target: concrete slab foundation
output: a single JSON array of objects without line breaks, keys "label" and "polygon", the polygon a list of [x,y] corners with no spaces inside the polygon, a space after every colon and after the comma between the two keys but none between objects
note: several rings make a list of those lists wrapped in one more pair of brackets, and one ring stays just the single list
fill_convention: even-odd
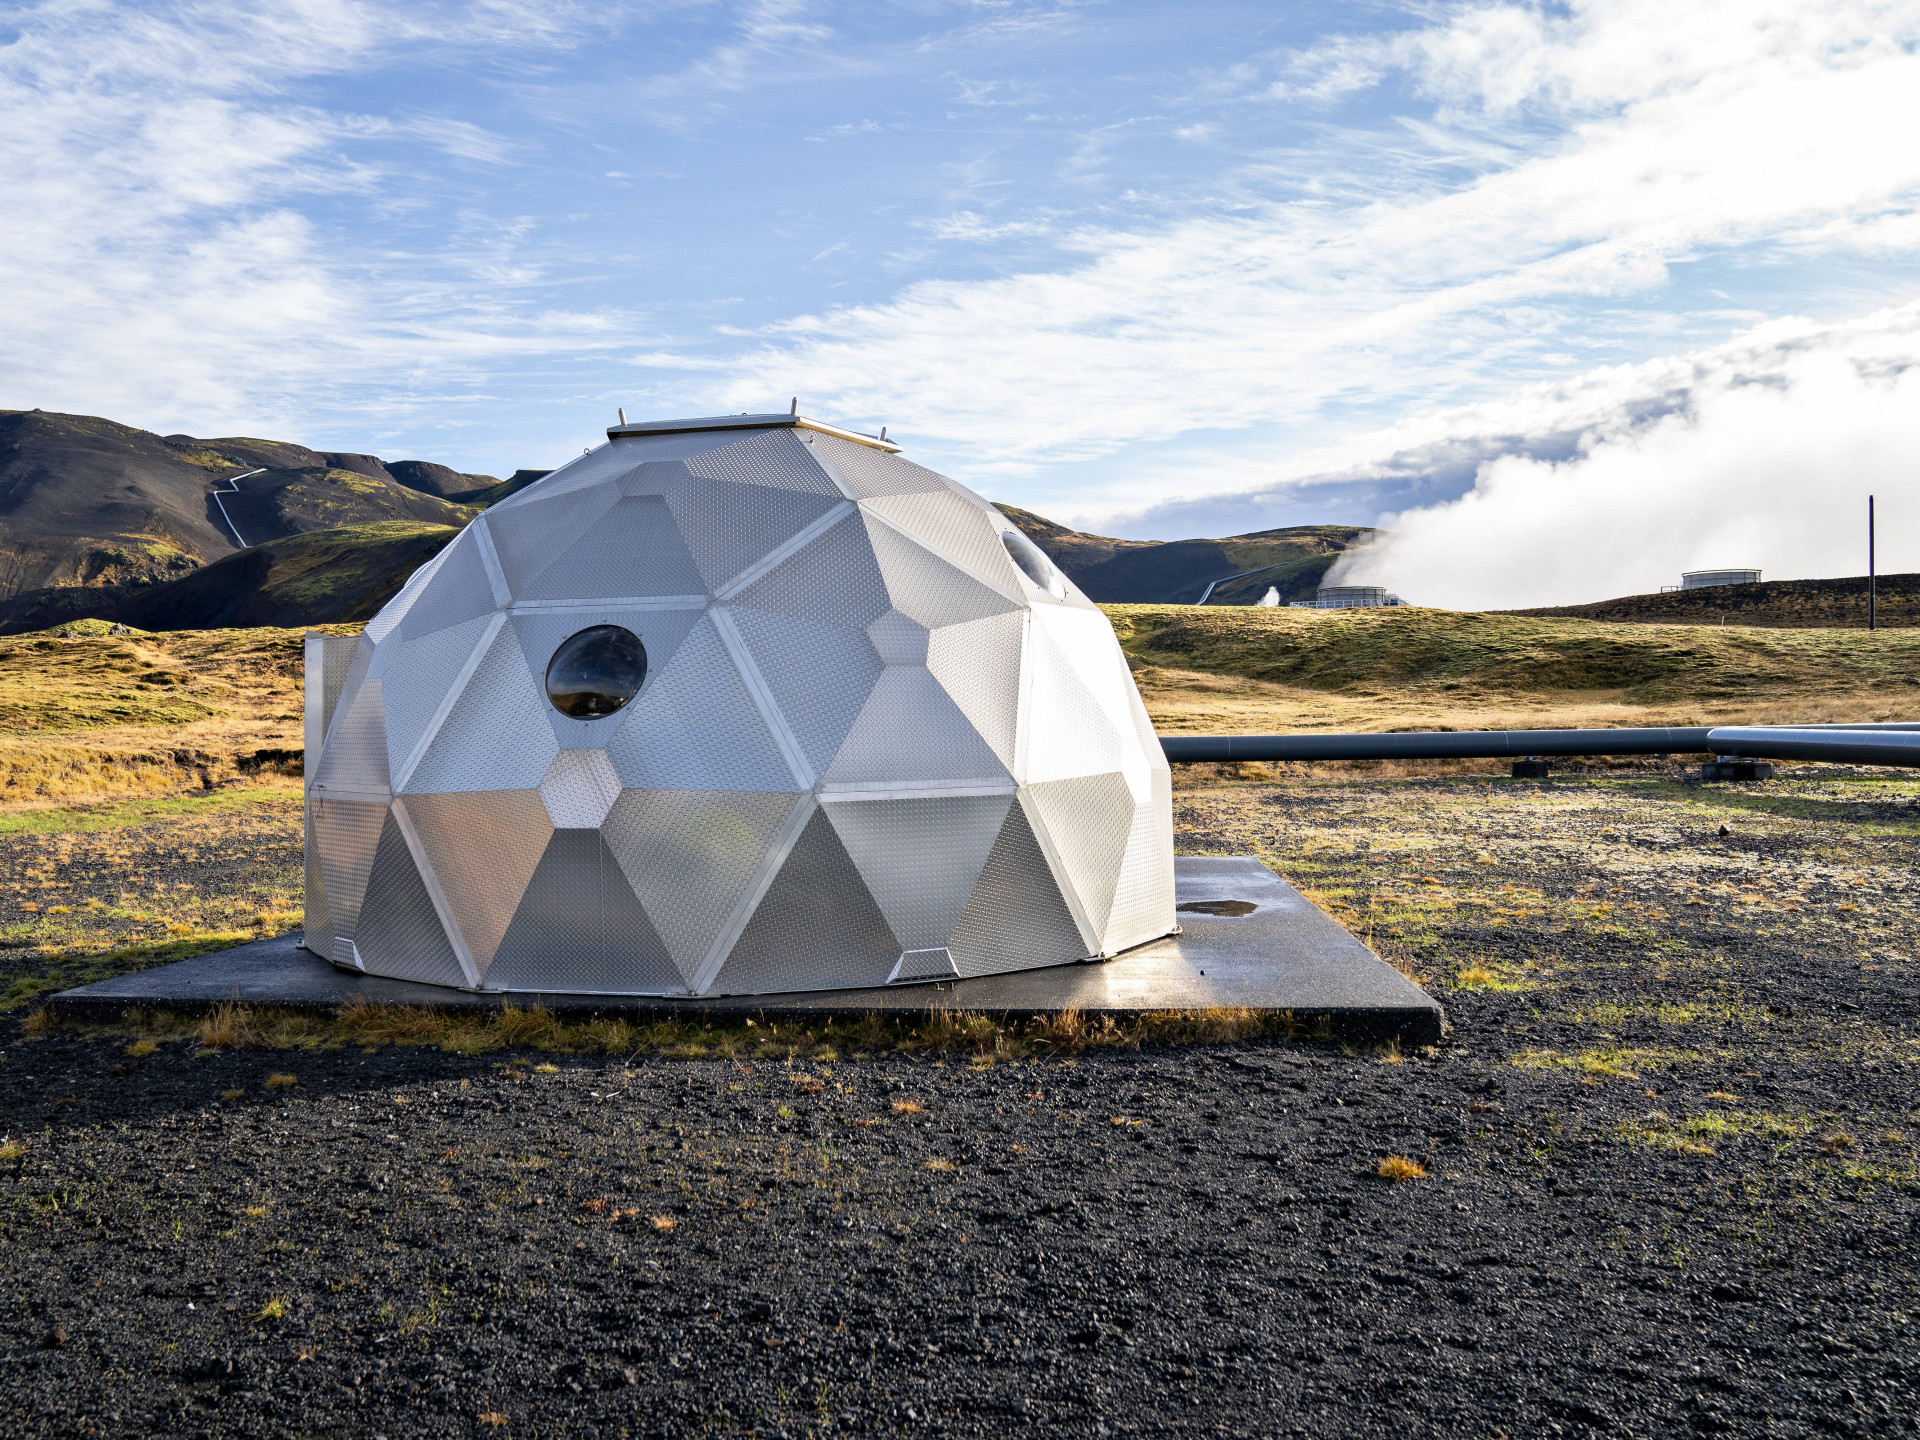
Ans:
[{"label": "concrete slab foundation", "polygon": [[1311,1023],[1324,1019],[1342,1037],[1429,1043],[1440,1038],[1445,1020],[1441,1007],[1253,857],[1181,857],[1176,862],[1176,903],[1183,932],[1106,960],[974,979],[842,991],[693,999],[595,995],[467,992],[345,972],[300,947],[296,935],[263,941],[61,992],[48,1002],[55,1013],[72,1018],[115,1018],[129,1006],[195,1010],[230,1001],[287,1008],[330,1009],[349,999],[454,1010],[541,1005],[557,1013],[818,1019],[869,1014],[906,1016],[939,1007],[1023,1018],[1077,1007],[1085,1014],[1121,1017],[1152,1011],[1238,1007],[1291,1012]]}]

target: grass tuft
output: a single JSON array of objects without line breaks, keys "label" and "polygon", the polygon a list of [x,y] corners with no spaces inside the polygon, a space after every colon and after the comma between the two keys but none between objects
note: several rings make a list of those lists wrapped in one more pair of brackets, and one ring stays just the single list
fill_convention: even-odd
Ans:
[{"label": "grass tuft", "polygon": [[1421,1163],[1409,1157],[1397,1154],[1387,1156],[1377,1164],[1375,1174],[1393,1184],[1426,1177],[1427,1171]]},{"label": "grass tuft", "polygon": [[267,1089],[274,1089],[292,1087],[298,1087],[299,1083],[297,1077],[286,1073],[277,1072],[269,1075],[264,1083]]}]

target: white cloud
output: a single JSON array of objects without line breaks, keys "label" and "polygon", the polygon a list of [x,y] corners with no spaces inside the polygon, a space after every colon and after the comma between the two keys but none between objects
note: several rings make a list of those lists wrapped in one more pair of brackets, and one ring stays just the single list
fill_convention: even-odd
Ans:
[{"label": "white cloud", "polygon": [[1587,0],[1556,20],[1525,6],[1477,6],[1408,36],[1349,45],[1350,74],[1397,66],[1441,107],[1424,132],[1337,133],[1324,150],[1286,156],[1293,200],[1250,194],[1237,205],[1153,230],[1086,227],[1061,238],[1066,264],[1053,272],[913,284],[887,302],[804,316],[772,328],[721,401],[728,409],[796,380],[825,407],[850,415],[883,415],[990,469],[1089,457],[1195,430],[1317,423],[1370,406],[1454,404],[1564,369],[1568,353],[1591,361],[1671,345],[1674,315],[1606,305],[1666,286],[1674,263],[1727,254],[1774,265],[1910,245],[1920,184],[1920,149],[1890,139],[1920,130],[1920,8],[1865,0],[1827,5],[1710,0],[1678,10],[1646,0]]},{"label": "white cloud", "polygon": [[1381,519],[1396,534],[1340,566],[1337,583],[1385,583],[1411,601],[1457,608],[1504,608],[1573,603],[1653,591],[1691,569],[1755,566],[1776,580],[1865,572],[1865,497],[1878,496],[1882,571],[1920,568],[1920,301],[1837,326],[1779,320],[1713,350],[1597,372],[1581,388],[1515,398],[1515,411],[1533,410],[1532,424],[1585,425],[1568,458],[1553,460],[1512,453],[1482,463],[1471,491],[1457,499]]}]

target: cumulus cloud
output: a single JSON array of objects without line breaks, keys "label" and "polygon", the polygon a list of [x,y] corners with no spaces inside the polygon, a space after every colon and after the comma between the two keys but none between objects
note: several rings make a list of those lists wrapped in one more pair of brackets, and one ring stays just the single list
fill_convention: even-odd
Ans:
[{"label": "cumulus cloud", "polygon": [[[1866,498],[1878,497],[1882,571],[1920,568],[1920,302],[1834,326],[1787,320],[1764,325],[1724,347],[1590,376],[1585,403],[1605,406],[1562,459],[1510,452],[1482,462],[1470,490],[1457,498],[1381,517],[1393,535],[1337,567],[1334,583],[1386,584],[1414,603],[1480,609],[1575,603],[1656,590],[1691,569],[1752,567],[1776,579],[1864,574]],[[1568,394],[1563,421],[1582,402]]]}]

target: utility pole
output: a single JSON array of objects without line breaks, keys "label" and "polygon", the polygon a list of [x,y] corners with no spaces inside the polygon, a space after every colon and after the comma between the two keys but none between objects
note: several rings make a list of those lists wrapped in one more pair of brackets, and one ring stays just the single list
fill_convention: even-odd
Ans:
[{"label": "utility pole", "polygon": [[1868,503],[1869,581],[1868,595],[1869,607],[1869,631],[1877,629],[1877,603],[1875,557],[1875,528],[1874,497],[1870,494]]}]

